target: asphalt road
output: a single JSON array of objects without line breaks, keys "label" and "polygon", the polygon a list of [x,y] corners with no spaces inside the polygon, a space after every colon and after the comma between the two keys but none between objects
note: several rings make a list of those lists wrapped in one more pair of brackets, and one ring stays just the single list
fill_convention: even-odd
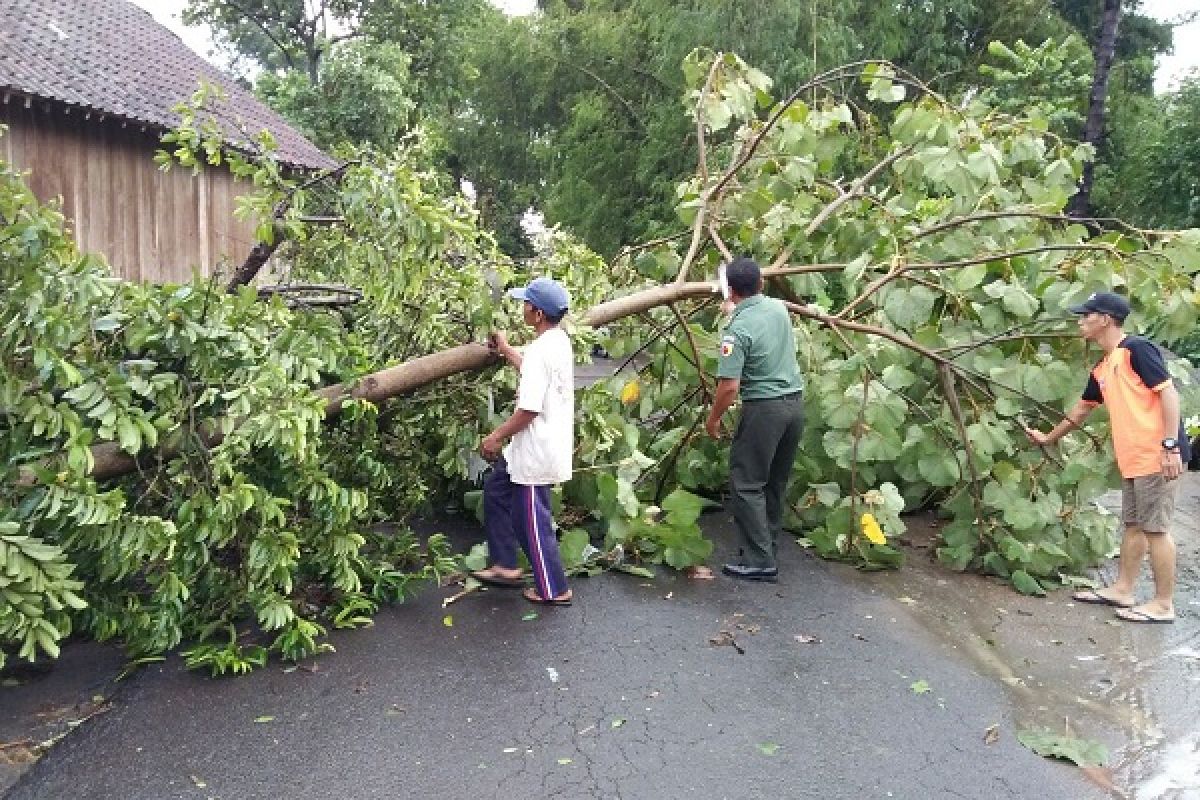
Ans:
[{"label": "asphalt road", "polygon": [[[1000,682],[962,658],[947,657],[945,643],[907,616],[894,614],[898,604],[843,567],[819,561],[789,542],[781,546],[782,574],[778,585],[690,580],[664,570],[654,582],[616,574],[575,581],[576,604],[568,608],[534,608],[513,591],[493,590],[471,595],[443,610],[440,602],[454,590],[428,590],[413,602],[383,611],[371,629],[334,634],[337,652],[290,670],[278,662],[247,677],[215,680],[185,671],[178,656],[118,683],[109,712],[93,717],[36,763],[6,795],[9,800],[218,798],[225,800],[296,798],[639,798],[912,798],[1097,798],[1109,796],[1072,767],[1036,756],[1015,740],[1014,710]],[[705,518],[719,555],[729,540],[730,521],[721,513]],[[995,724],[999,739],[985,743],[985,731]]]}]

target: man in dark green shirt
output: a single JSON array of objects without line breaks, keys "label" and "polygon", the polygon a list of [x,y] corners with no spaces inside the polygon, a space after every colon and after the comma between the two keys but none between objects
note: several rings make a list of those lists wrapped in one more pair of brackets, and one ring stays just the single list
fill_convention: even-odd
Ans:
[{"label": "man in dark green shirt", "polygon": [[710,437],[719,438],[721,419],[740,394],[743,408],[730,453],[731,508],[741,544],[739,562],[724,565],[722,572],[734,578],[775,582],[777,578],[776,545],[782,529],[786,490],[803,428],[803,380],[796,357],[796,347],[790,315],[782,302],[762,295],[763,281],[758,263],[748,258],[738,258],[727,266],[726,275],[735,308],[721,338],[716,395],[705,425]]}]

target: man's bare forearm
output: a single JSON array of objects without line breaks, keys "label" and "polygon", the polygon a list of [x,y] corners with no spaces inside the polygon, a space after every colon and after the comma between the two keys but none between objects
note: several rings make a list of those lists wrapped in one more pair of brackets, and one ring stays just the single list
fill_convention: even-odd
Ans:
[{"label": "man's bare forearm", "polygon": [[1173,438],[1177,437],[1180,425],[1180,402],[1178,393],[1173,384],[1163,389],[1160,394],[1164,437]]},{"label": "man's bare forearm", "polygon": [[1075,406],[1066,413],[1065,418],[1047,434],[1048,443],[1055,443],[1072,430],[1081,427],[1082,423],[1090,413],[1094,406],[1080,399]]},{"label": "man's bare forearm", "polygon": [[525,429],[536,419],[538,413],[522,409],[517,409],[511,416],[494,431],[492,435],[502,440],[507,440],[516,434]]},{"label": "man's bare forearm", "polygon": [[721,379],[718,384],[710,414],[710,420],[719,420],[730,407],[735,403],[739,389],[739,381]]}]

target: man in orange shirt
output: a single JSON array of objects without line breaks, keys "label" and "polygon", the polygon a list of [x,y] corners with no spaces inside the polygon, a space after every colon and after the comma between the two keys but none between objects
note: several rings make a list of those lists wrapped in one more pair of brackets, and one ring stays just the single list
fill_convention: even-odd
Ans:
[{"label": "man in orange shirt", "polygon": [[[1188,443],[1181,431],[1179,398],[1159,349],[1147,339],[1126,334],[1121,328],[1131,308],[1123,296],[1101,291],[1069,311],[1078,315],[1081,337],[1100,345],[1105,356],[1092,371],[1084,394],[1062,421],[1048,433],[1025,428],[1026,435],[1038,445],[1052,444],[1081,423],[1097,405],[1103,403],[1108,409],[1117,464],[1122,477],[1122,521],[1125,527],[1120,552],[1117,581],[1109,587],[1078,591],[1072,596],[1078,602],[1115,606],[1117,616],[1133,623],[1171,623],[1175,617],[1173,601],[1177,550],[1168,529],[1175,505],[1176,479],[1182,474]],[[1156,594],[1149,602],[1135,606],[1135,583],[1148,550]]]}]

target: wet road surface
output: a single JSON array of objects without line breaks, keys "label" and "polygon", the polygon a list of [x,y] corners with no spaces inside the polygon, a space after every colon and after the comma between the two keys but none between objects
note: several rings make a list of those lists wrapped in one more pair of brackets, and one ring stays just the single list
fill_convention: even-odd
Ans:
[{"label": "wet road surface", "polygon": [[[1175,526],[1180,553],[1179,621],[1170,627],[1116,624],[1109,610],[1071,603],[1064,591],[1047,599],[1022,597],[995,580],[946,573],[915,544],[907,568],[893,573],[859,573],[786,545],[779,585],[691,580],[664,570],[652,581],[614,574],[575,581],[577,600],[572,608],[535,608],[511,591],[489,590],[440,606],[456,589],[428,590],[410,604],[384,610],[370,629],[333,635],[338,652],[293,668],[277,663],[244,678],[215,680],[185,671],[178,656],[110,686],[120,656],[94,644],[73,645],[50,675],[0,690],[0,736],[10,739],[40,713],[95,714],[23,775],[6,798],[142,798],[419,797],[506,797],[530,794],[566,798],[1137,798],[1141,800],[1193,800],[1200,793],[1200,474],[1187,475]],[[1115,791],[1104,790],[1073,767],[1036,756],[1016,742],[1015,733],[1026,728],[1048,728],[1108,744]],[[731,521],[723,512],[703,518],[720,556],[728,553]],[[463,545],[479,533],[470,523],[448,531]],[[922,521],[914,518],[912,540],[919,544]]]},{"label": "wet road surface", "polygon": [[[428,591],[411,604],[386,610],[371,629],[334,635],[338,652],[289,671],[279,663],[236,680],[213,680],[184,671],[178,657],[144,670],[117,686],[111,711],[94,717],[29,770],[7,796],[12,800],[52,798],[217,798],[346,797],[350,798],[542,796],[568,798],[1086,798],[1107,796],[1072,768],[1037,757],[1014,740],[1020,714],[1004,684],[966,659],[946,656],[943,641],[903,610],[911,608],[846,568],[825,563],[789,544],[778,585],[693,581],[665,572],[653,581],[614,575],[576,581],[577,604],[569,608],[534,608],[513,591],[493,590],[470,596],[443,610],[440,601],[453,590]],[[710,535],[728,542],[730,523],[725,514],[705,518]],[[986,744],[985,731],[995,724],[1000,738]]]}]

